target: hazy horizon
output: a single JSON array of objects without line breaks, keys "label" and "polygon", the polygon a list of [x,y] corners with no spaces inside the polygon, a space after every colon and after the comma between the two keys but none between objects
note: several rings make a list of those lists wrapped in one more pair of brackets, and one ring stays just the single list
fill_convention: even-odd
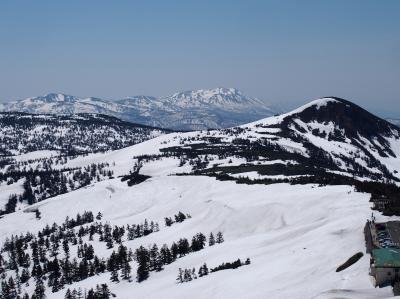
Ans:
[{"label": "hazy horizon", "polygon": [[159,97],[186,90],[209,89],[222,86],[237,88],[247,95],[258,98],[286,110],[290,110],[311,100],[326,96],[335,96],[347,99],[383,117],[400,117],[399,95],[400,91],[400,1],[349,1],[217,1],[167,1],[154,1],[150,3],[131,1],[77,1],[59,2],[1,1],[0,6],[0,83],[0,102],[4,102],[56,92],[86,97],[90,96],[112,99],[141,94]]}]

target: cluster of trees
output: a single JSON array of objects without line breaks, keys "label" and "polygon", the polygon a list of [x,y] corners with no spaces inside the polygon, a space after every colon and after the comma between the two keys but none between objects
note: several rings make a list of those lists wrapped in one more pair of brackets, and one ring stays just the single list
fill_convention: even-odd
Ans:
[{"label": "cluster of trees", "polygon": [[180,223],[187,219],[192,217],[188,214],[183,214],[180,210],[177,214],[172,217],[166,217],[164,218],[165,222],[165,225],[169,227],[170,226],[175,223]]},{"label": "cluster of trees", "polygon": [[23,184],[23,193],[19,195],[11,195],[3,210],[0,209],[0,215],[11,213],[15,211],[18,201],[25,202],[30,205],[42,200],[68,192],[88,185],[96,181],[100,181],[106,178],[111,178],[113,175],[113,171],[109,169],[109,163],[100,163],[96,164],[92,164],[81,168],[76,168],[52,169],[51,167],[45,170],[31,169],[19,171],[19,170],[8,171],[4,173],[0,173],[0,181],[14,182],[22,178],[26,178]]},{"label": "cluster of trees", "polygon": [[189,269],[185,269],[179,268],[177,279],[176,279],[178,283],[190,282],[194,279],[208,275],[213,272],[230,269],[235,269],[240,267],[244,265],[248,265],[251,263],[249,258],[247,258],[245,262],[243,262],[239,259],[233,262],[222,263],[222,264],[209,270],[206,263],[205,263],[200,267],[198,271],[196,271],[196,268]]},{"label": "cluster of trees", "polygon": [[92,288],[87,291],[83,292],[81,288],[75,289],[71,289],[73,290],[67,289],[64,299],[108,299],[115,296],[111,293],[107,284],[100,284],[102,285],[97,285],[95,289]]},{"label": "cluster of trees", "polygon": [[233,262],[222,263],[222,264],[216,267],[212,268],[210,272],[215,272],[223,270],[231,269],[235,269],[244,265],[249,265],[251,262],[249,258],[247,258],[245,262],[243,262],[239,259]]},{"label": "cluster of trees", "polygon": [[140,159],[138,159],[133,168],[129,173],[129,174],[122,176],[121,181],[127,181],[128,186],[130,186],[130,187],[134,185],[139,184],[147,180],[150,176],[140,174],[139,172],[143,165]]},{"label": "cluster of trees", "polygon": [[[0,273],[2,280],[1,298],[29,298],[26,293],[21,297],[21,286],[25,284],[29,284],[31,277],[36,284],[32,298],[44,298],[45,288],[45,281],[54,293],[63,288],[65,284],[69,284],[106,271],[106,262],[95,256],[93,246],[85,243],[77,235],[74,228],[78,226],[82,229],[82,225],[92,222],[94,220],[93,213],[85,211],[82,215],[77,214],[75,218],[71,218],[67,217],[64,223],[60,225],[54,224],[50,227],[48,225],[35,235],[29,233],[19,236],[13,236],[5,241],[0,254]],[[70,245],[77,245],[77,256],[82,260],[70,259]],[[7,281],[7,270],[14,270],[15,276],[10,276]],[[63,252],[64,258],[58,258]]]},{"label": "cluster of trees", "polygon": [[149,234],[160,231],[159,230],[159,225],[157,222],[151,221],[149,222],[146,218],[143,223],[139,224],[127,225],[127,239],[130,240],[134,240],[134,239],[149,235]]},{"label": "cluster of trees", "polygon": [[[207,239],[203,233],[198,233],[192,237],[191,242],[186,238],[182,238],[175,242],[169,247],[165,244],[159,249],[156,243],[149,247],[148,249],[142,246],[135,251],[134,257],[138,264],[136,280],[140,282],[147,279],[151,271],[162,271],[164,266],[172,263],[177,259],[193,252],[199,251],[205,248],[207,241]],[[223,242],[223,238],[222,233],[218,233],[221,237],[219,242]]]},{"label": "cluster of trees", "polygon": [[[169,154],[178,157],[180,160],[179,166],[187,164],[191,165],[193,172],[198,172],[202,173],[202,170],[211,170],[214,168],[208,168],[210,162],[216,159],[220,160],[225,159],[237,158],[244,159],[248,162],[252,162],[259,161],[260,157],[271,159],[296,160],[297,157],[302,155],[289,152],[283,148],[267,140],[260,139],[253,141],[241,138],[235,138],[230,142],[222,141],[221,137],[212,137],[205,136],[201,137],[197,137],[197,141],[201,140],[203,142],[189,143],[195,141],[189,138],[180,138],[183,139],[189,139],[188,143],[184,142],[180,143],[186,146],[179,146],[167,147],[160,150],[165,154]],[[233,135],[237,135],[240,133],[236,133]]]}]

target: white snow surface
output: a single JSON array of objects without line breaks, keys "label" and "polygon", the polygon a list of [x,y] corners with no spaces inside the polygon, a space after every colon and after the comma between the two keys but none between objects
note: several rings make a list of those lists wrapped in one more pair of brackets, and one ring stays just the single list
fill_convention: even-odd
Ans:
[{"label": "white snow surface", "polygon": [[23,185],[24,179],[20,179],[20,180],[12,184],[8,185],[8,184],[4,182],[5,183],[0,184],[0,209],[3,209],[8,200],[11,195],[19,195],[23,193],[24,189],[23,190]]},{"label": "white snow surface", "polygon": [[[363,227],[371,212],[368,194],[356,193],[351,186],[328,186],[276,184],[272,185],[248,185],[197,176],[177,176],[173,174],[190,171],[189,165],[178,167],[180,161],[176,158],[166,158],[145,163],[140,172],[152,177],[139,185],[129,187],[117,177],[129,173],[136,161],[135,156],[159,154],[162,147],[181,146],[201,142],[201,138],[206,136],[221,137],[226,143],[237,137],[252,139],[267,136],[262,132],[275,133],[261,125],[278,124],[286,115],[280,115],[242,126],[249,129],[236,136],[224,135],[223,131],[176,133],[161,136],[136,145],[112,152],[93,154],[69,160],[65,167],[79,167],[94,163],[108,162],[116,178],[100,182],[41,202],[0,218],[0,241],[11,235],[29,231],[33,233],[53,222],[62,223],[66,216],[72,217],[86,210],[103,213],[102,222],[118,225],[140,223],[146,218],[161,223],[160,231],[124,244],[133,250],[142,245],[147,246],[155,242],[160,246],[165,243],[169,245],[182,237],[190,238],[199,231],[207,235],[220,231],[224,232],[225,242],[188,255],[167,266],[160,273],[151,272],[149,279],[141,283],[121,281],[117,284],[111,283],[109,273],[87,279],[70,287],[88,289],[100,283],[107,283],[118,298],[172,298],[278,298],[336,299],[340,298],[373,299],[392,298],[391,288],[375,289],[369,277],[369,255],[365,254],[356,264],[337,274],[335,269],[358,251],[365,252]],[[198,268],[206,261],[209,268],[240,258],[244,261],[248,256],[253,263],[235,270],[221,271],[188,283],[177,284],[175,279],[179,268]],[[307,131],[304,136],[315,144],[334,153],[348,156],[357,149],[347,142],[329,142],[325,138],[310,134],[313,129],[328,133],[336,129],[335,124],[304,123],[297,119],[297,124]],[[190,214],[193,218],[169,227],[163,226],[163,218],[173,216],[179,211]],[[287,149],[307,155],[305,148],[301,144],[285,138],[273,141]],[[244,162],[240,159],[228,159],[214,160],[210,164],[239,165]],[[112,253],[102,244],[94,244],[96,254],[106,258]],[[334,99],[324,98],[299,108],[298,113],[311,105],[321,107]],[[380,159],[393,171],[400,164],[395,158]],[[65,289],[56,293],[47,292],[48,298],[64,299]],[[399,138],[390,140],[396,155],[400,153]],[[264,164],[287,164],[293,161],[274,160],[260,162]],[[30,211],[38,207],[43,218],[38,221]],[[249,172],[240,174],[252,178],[260,178],[257,173]],[[376,215],[379,220],[397,219]],[[132,261],[132,271],[136,272],[136,263]]]},{"label": "white snow surface", "polygon": [[[365,255],[359,262],[340,273],[335,272],[337,267],[358,251],[365,252],[363,229],[364,223],[371,213],[369,195],[354,192],[351,186],[318,187],[313,185],[291,185],[287,184],[263,185],[248,185],[217,181],[213,178],[192,176],[171,176],[170,174],[186,170],[178,167],[179,160],[172,158],[146,163],[141,172],[153,176],[143,183],[130,187],[118,178],[97,183],[81,189],[46,200],[20,211],[7,215],[0,219],[0,241],[8,236],[28,231],[36,232],[47,224],[62,223],[67,215],[71,217],[86,210],[104,213],[102,221],[117,225],[139,223],[146,218],[161,223],[160,231],[132,241],[124,241],[125,245],[133,250],[142,245],[146,246],[155,242],[160,246],[165,243],[169,245],[183,236],[188,238],[201,231],[206,235],[220,231],[224,233],[225,242],[188,255],[167,266],[160,273],[151,272],[149,279],[141,283],[123,281],[117,284],[109,282],[109,272],[74,284],[72,288],[89,289],[100,283],[108,283],[112,292],[122,299],[139,298],[312,298],[391,298],[391,288],[374,289],[368,275],[369,256]],[[95,154],[69,161],[69,166],[86,164],[103,161],[112,164],[116,175],[126,174],[136,161],[132,157],[147,153],[158,153],[159,141],[167,138],[163,136],[128,148],[104,154]],[[175,279],[179,268],[197,268],[205,262],[211,267],[240,258],[244,261],[248,256],[253,263],[235,270],[221,271],[188,283],[177,284]],[[167,228],[163,224],[163,218],[174,215],[179,211],[190,214],[193,218]],[[112,253],[102,244],[94,244],[96,252],[99,256],[107,257]],[[65,289],[56,293],[47,292],[48,298],[64,299]],[[37,221],[34,214],[27,212],[38,207],[43,218]],[[168,146],[178,142],[173,133],[169,135]],[[136,263],[132,262],[132,271],[136,272]]]}]

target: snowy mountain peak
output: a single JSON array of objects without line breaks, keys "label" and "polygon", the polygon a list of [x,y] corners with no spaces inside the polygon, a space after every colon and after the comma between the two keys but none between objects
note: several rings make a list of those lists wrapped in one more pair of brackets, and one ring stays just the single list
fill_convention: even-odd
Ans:
[{"label": "snowy mountain peak", "polygon": [[34,97],[30,97],[24,101],[37,102],[39,101],[48,103],[55,102],[75,102],[79,99],[77,97],[60,93],[49,93],[42,96]]},{"label": "snowy mountain peak", "polygon": [[263,102],[257,99],[246,96],[236,88],[229,88],[219,87],[212,89],[204,89],[188,91],[180,92],[176,93],[171,96],[163,98],[171,102],[173,102],[179,105],[194,105],[192,106],[211,105],[224,106],[228,107],[230,106],[255,105],[266,106]]}]

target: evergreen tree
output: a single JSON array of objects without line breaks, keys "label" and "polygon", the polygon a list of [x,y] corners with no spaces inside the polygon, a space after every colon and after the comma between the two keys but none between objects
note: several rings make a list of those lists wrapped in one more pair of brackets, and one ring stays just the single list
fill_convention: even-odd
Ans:
[{"label": "evergreen tree", "polygon": [[75,299],[72,295],[71,290],[68,288],[64,297],[64,299]]},{"label": "evergreen tree", "polygon": [[135,225],[131,226],[128,230],[128,234],[127,236],[128,240],[134,240],[135,238]]},{"label": "evergreen tree", "polygon": [[183,272],[184,273],[182,269],[180,267],[179,269],[178,276],[176,280],[179,282],[177,283],[183,283],[184,281],[183,274],[184,276]]},{"label": "evergreen tree", "polygon": [[30,279],[30,275],[28,270],[24,268],[22,271],[20,278],[21,283],[25,283]]},{"label": "evergreen tree", "polygon": [[131,278],[131,267],[128,261],[124,261],[123,263],[121,277],[122,275],[122,279],[126,280],[130,280]]},{"label": "evergreen tree", "polygon": [[173,258],[170,250],[166,244],[164,244],[160,250],[160,257],[162,264],[166,265],[171,263],[173,262]]},{"label": "evergreen tree", "polygon": [[198,272],[200,278],[201,277],[207,275],[208,275],[209,271],[207,266],[205,262],[200,268]]},{"label": "evergreen tree", "polygon": [[184,271],[183,278],[184,282],[188,282],[192,280],[192,271],[188,269],[185,269]]},{"label": "evergreen tree", "polygon": [[167,217],[165,219],[164,217],[165,223],[165,225],[168,227],[172,225],[173,224],[173,220],[171,218]]},{"label": "evergreen tree", "polygon": [[42,277],[37,277],[36,280],[36,284],[34,292],[34,295],[36,299],[44,299],[45,297],[45,287],[41,278]]},{"label": "evergreen tree", "polygon": [[192,274],[191,275],[193,279],[197,279],[196,269],[194,267],[192,270]]},{"label": "evergreen tree", "polygon": [[8,296],[9,296],[8,298],[12,299],[17,297],[17,288],[14,280],[13,277],[10,277],[8,281]]},{"label": "evergreen tree", "polygon": [[65,238],[62,243],[63,249],[63,250],[65,254],[66,259],[70,258],[69,257],[69,250],[68,239]]},{"label": "evergreen tree", "polygon": [[60,279],[62,274],[61,273],[61,269],[58,261],[57,258],[55,258],[52,263],[51,267],[51,271],[49,277],[49,286],[52,286],[52,292],[56,292],[61,288]]},{"label": "evergreen tree", "polygon": [[175,216],[175,222],[183,222],[186,218],[186,217],[183,213],[179,211],[180,212],[176,215]]},{"label": "evergreen tree", "polygon": [[158,260],[159,254],[158,247],[155,243],[150,250],[149,261],[149,271],[153,271],[157,268],[156,267]]},{"label": "evergreen tree", "polygon": [[96,298],[97,294],[93,289],[90,289],[87,294],[86,299],[97,299],[97,296]]},{"label": "evergreen tree", "polygon": [[211,231],[209,238],[209,246],[211,246],[215,245],[215,239],[213,234]]},{"label": "evergreen tree", "polygon": [[150,234],[149,224],[148,223],[147,219],[145,219],[143,227],[143,233],[145,237],[147,235]]},{"label": "evergreen tree", "polygon": [[111,276],[110,280],[113,282],[119,282],[119,279],[118,272],[117,268],[113,268],[111,272]]},{"label": "evergreen tree", "polygon": [[218,232],[217,235],[216,239],[216,243],[217,243],[219,244],[224,242],[224,240],[222,232]]},{"label": "evergreen tree", "polygon": [[109,299],[111,295],[111,293],[109,289],[107,284],[102,284],[100,288],[99,297],[99,298],[104,299]]},{"label": "evergreen tree", "polygon": [[176,260],[179,253],[179,248],[178,246],[174,241],[171,246],[171,250],[170,250],[172,258],[172,261],[175,261]]},{"label": "evergreen tree", "polygon": [[88,245],[85,251],[85,258],[88,260],[92,260],[94,257],[94,249],[92,245],[90,243],[89,247]]},{"label": "evergreen tree", "polygon": [[138,263],[137,274],[137,281],[140,282],[147,279],[149,275],[149,252],[142,246],[137,249],[135,253],[136,259]]},{"label": "evergreen tree", "polygon": [[187,239],[185,238],[178,240],[178,250],[180,257],[181,257],[189,253],[190,249],[189,243]]}]

